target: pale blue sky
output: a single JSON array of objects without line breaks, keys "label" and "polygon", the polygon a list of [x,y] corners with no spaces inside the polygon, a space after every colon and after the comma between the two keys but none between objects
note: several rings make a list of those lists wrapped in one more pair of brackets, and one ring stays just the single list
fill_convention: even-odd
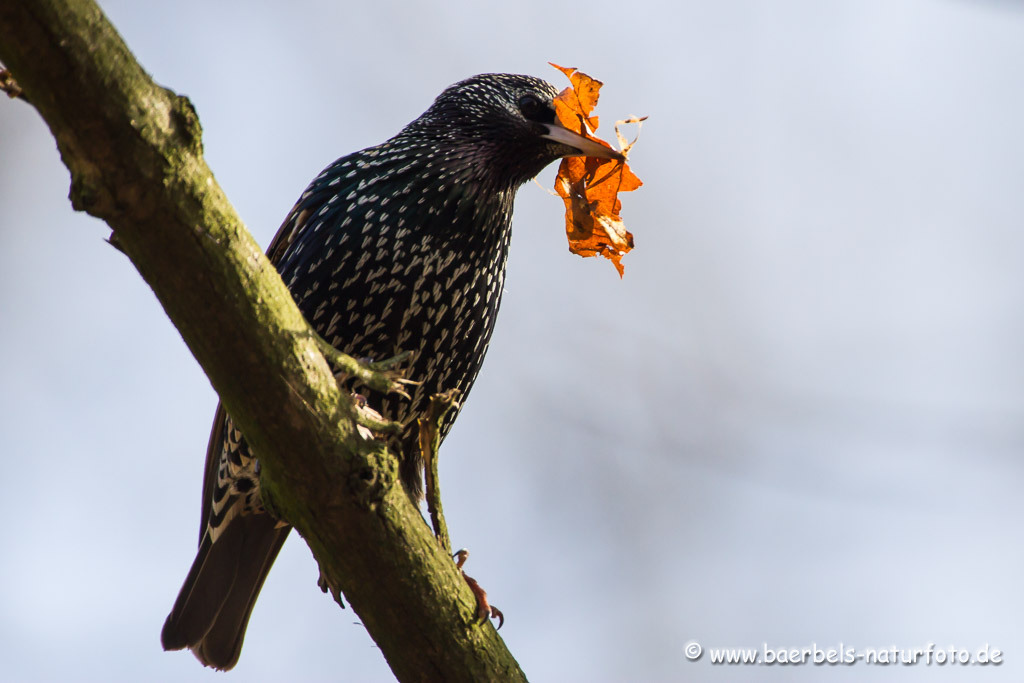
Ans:
[{"label": "pale blue sky", "polygon": [[[574,65],[607,82],[598,111],[606,123],[633,113],[650,115],[631,161],[647,185],[624,199],[623,215],[637,242],[621,282],[608,262],[578,259],[565,249],[560,200],[529,184],[519,194],[504,305],[480,380],[441,455],[446,509],[454,543],[471,548],[470,570],[507,615],[503,636],[531,679],[542,681],[968,680],[977,674],[952,667],[723,668],[683,658],[687,640],[709,647],[924,646],[998,647],[1008,654],[992,679],[1021,680],[1024,553],[1021,542],[1024,429],[1024,19],[1019,3],[944,0],[588,3],[452,3],[433,8],[402,3],[139,3],[102,3],[141,62],[160,83],[191,97],[201,117],[208,163],[256,237],[265,246],[306,183],[337,156],[384,140],[421,112],[444,86],[475,73],[504,70],[561,79],[545,62]],[[69,208],[67,173],[39,116],[22,102],[1,101],[0,111],[0,518],[0,679],[23,681],[186,681],[215,678],[187,654],[161,652],[158,633],[194,555],[204,452],[216,396],[131,263],[104,243],[106,226]],[[390,680],[390,671],[351,611],[340,612],[316,587],[317,568],[301,539],[292,537],[275,566],[253,615],[240,664],[225,680]]]}]

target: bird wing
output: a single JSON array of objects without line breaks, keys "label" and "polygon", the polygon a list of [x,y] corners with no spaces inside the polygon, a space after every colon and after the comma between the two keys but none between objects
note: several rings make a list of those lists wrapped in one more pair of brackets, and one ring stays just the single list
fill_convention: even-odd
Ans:
[{"label": "bird wing", "polygon": [[217,482],[217,473],[223,446],[224,432],[227,414],[222,404],[218,401],[207,451],[203,484],[199,539],[201,545],[211,517],[213,500],[213,490]]},{"label": "bird wing", "polygon": [[308,193],[306,193],[293,207],[280,227],[267,250],[267,255],[272,264],[278,266],[283,256],[289,249],[297,236],[301,231],[312,212],[309,208],[304,208]]}]

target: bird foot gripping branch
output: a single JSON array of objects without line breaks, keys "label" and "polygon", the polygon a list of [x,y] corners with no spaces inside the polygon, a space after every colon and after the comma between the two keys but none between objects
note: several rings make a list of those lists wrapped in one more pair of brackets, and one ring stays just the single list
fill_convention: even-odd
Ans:
[{"label": "bird foot gripping branch", "polygon": [[408,399],[410,395],[405,391],[405,386],[413,386],[419,383],[402,377],[400,366],[412,357],[412,352],[402,352],[390,358],[379,361],[355,358],[338,350],[320,335],[314,331],[315,341],[326,359],[337,369],[338,373],[358,380],[371,389],[384,394],[396,394]]},{"label": "bird foot gripping branch", "polygon": [[[403,352],[382,361],[355,358],[338,350],[314,331],[313,335],[322,354],[335,369],[335,375],[340,383],[353,379],[372,390],[385,394],[393,394],[408,400],[409,396],[406,387],[414,386],[420,383],[404,377],[403,364],[412,358],[413,352]],[[353,394],[355,408],[353,417],[358,425],[370,431],[363,435],[369,439],[372,433],[395,435],[400,434],[405,427],[401,422],[386,419],[378,412],[368,406],[365,398],[358,394]]]},{"label": "bird foot gripping branch", "polygon": [[476,619],[478,623],[484,623],[490,618],[499,619],[498,630],[503,626],[504,618],[502,611],[495,606],[490,604],[486,592],[477,581],[464,572],[463,567],[468,559],[469,553],[468,549],[462,548],[452,556],[456,559],[456,565],[464,579],[468,584],[476,599],[477,603]]},{"label": "bird foot gripping branch", "polygon": [[329,594],[336,603],[344,610],[345,606],[340,587],[331,582],[324,571],[322,566],[318,566],[319,574],[317,584],[323,593]]}]

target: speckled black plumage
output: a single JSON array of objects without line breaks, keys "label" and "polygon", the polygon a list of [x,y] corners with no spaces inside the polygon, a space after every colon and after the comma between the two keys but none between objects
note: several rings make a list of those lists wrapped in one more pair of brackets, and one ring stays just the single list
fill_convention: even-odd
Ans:
[{"label": "speckled black plumage", "polygon": [[[404,374],[421,384],[411,388],[409,399],[359,390],[385,418],[405,422],[424,409],[432,394],[454,388],[468,395],[486,353],[502,293],[514,195],[518,188],[554,159],[596,149],[556,128],[551,102],[557,91],[546,82],[526,76],[487,73],[446,88],[426,112],[386,143],[337,159],[310,184],[288,216],[267,252],[308,320],[327,341],[348,355],[383,360],[405,350],[414,352]],[[227,670],[237,662],[248,618],[263,581],[290,528],[266,515],[260,502],[256,460],[222,408],[218,407],[207,458],[199,552],[161,635],[165,649],[191,648],[203,664]],[[414,500],[421,491],[421,465],[412,431],[402,438],[401,480]]]}]

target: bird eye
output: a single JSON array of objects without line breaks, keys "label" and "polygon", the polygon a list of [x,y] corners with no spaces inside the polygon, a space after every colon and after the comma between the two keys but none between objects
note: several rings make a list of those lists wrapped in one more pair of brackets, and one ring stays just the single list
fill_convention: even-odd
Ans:
[{"label": "bird eye", "polygon": [[554,113],[552,109],[543,102],[540,98],[533,94],[526,94],[519,99],[518,104],[521,112],[527,120],[542,122],[553,122],[554,118]]}]

